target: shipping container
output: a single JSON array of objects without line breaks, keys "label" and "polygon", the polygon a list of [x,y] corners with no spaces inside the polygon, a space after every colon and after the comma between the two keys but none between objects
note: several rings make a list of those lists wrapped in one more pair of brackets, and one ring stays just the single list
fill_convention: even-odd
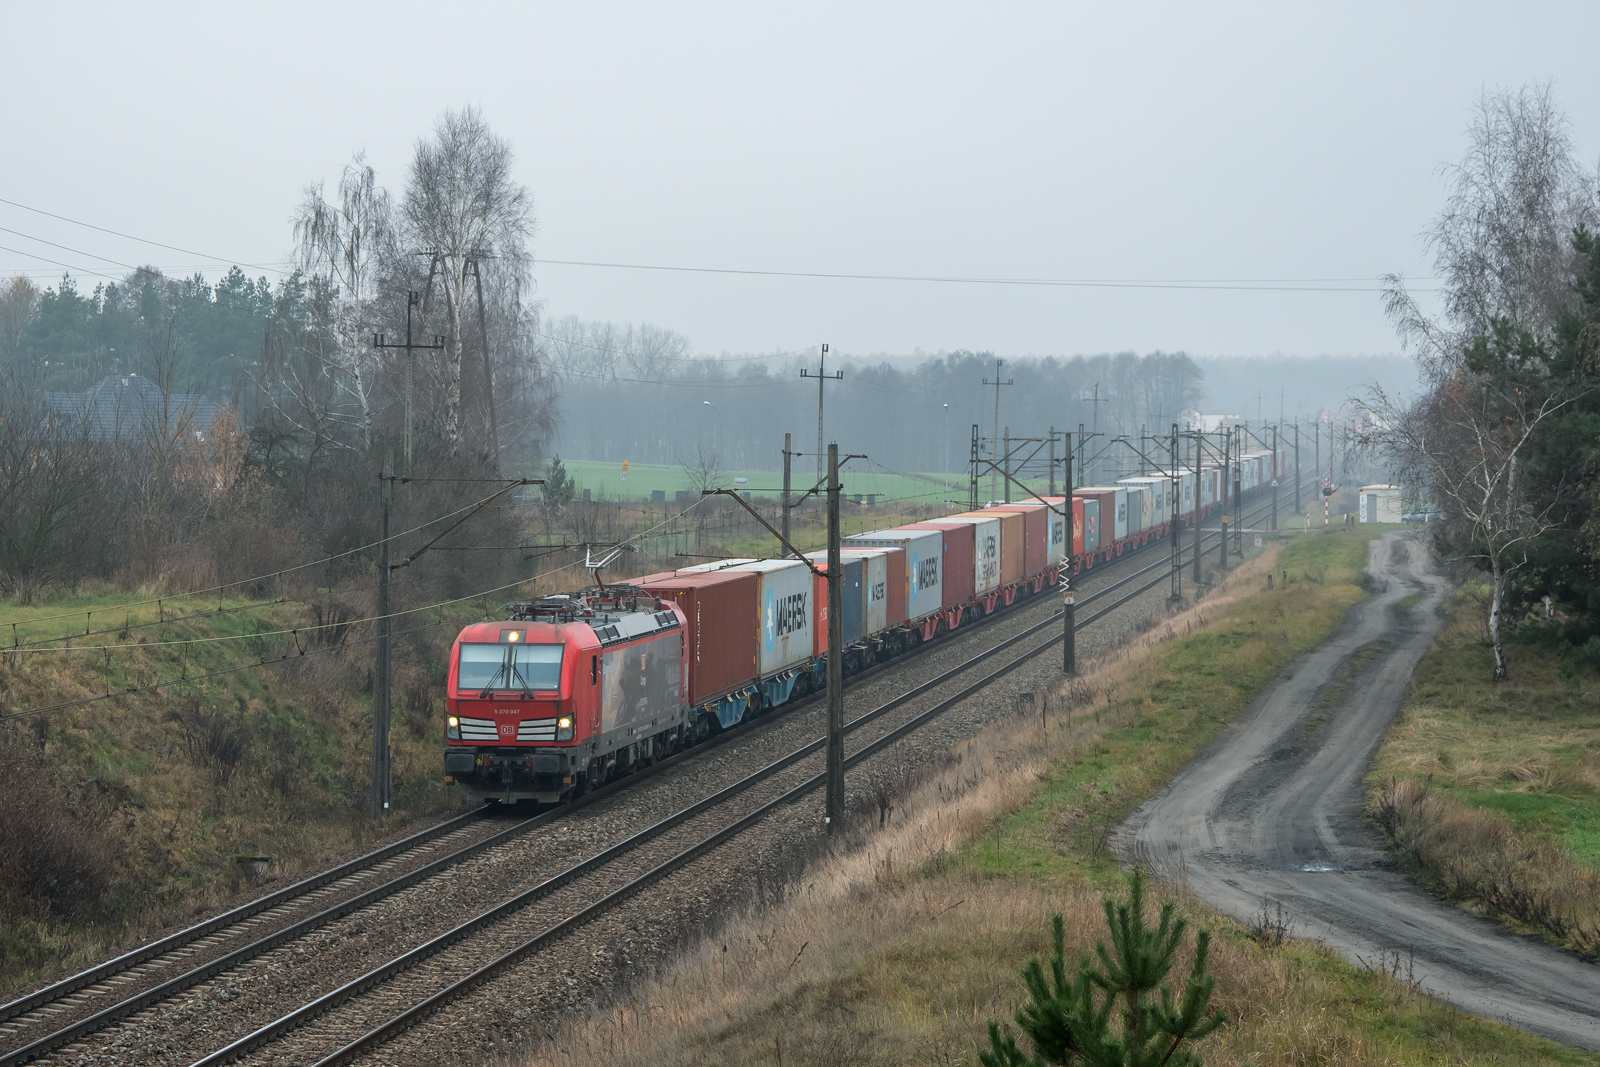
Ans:
[{"label": "shipping container", "polygon": [[1127,533],[1133,535],[1142,532],[1148,524],[1148,494],[1144,485],[1128,484],[1123,488],[1127,495],[1126,501],[1127,517]]},{"label": "shipping container", "polygon": [[685,618],[687,651],[689,662],[689,701],[697,706],[756,680],[758,665],[758,579],[756,574],[741,571],[707,573],[668,573],[632,581],[661,599],[677,603]]},{"label": "shipping container", "polygon": [[1064,524],[1051,506],[1060,507],[1059,503],[1040,499],[1001,506],[995,510],[1019,511],[1024,517],[1024,574],[1030,577],[1041,573],[1058,562],[1060,549],[1064,542]]},{"label": "shipping container", "polygon": [[1100,548],[1099,512],[1100,496],[1075,496],[1081,511],[1082,542],[1080,551],[1084,553],[1094,553]]},{"label": "shipping container", "polygon": [[735,565],[724,572],[746,572],[756,574],[759,585],[757,597],[759,637],[758,669],[761,677],[766,678],[810,659],[814,654],[813,619],[815,613],[812,573],[800,560],[756,560]]},{"label": "shipping container", "polygon": [[941,534],[942,549],[941,562],[942,573],[941,606],[946,608],[969,602],[974,597],[974,527],[967,523],[934,522],[907,524],[896,529],[907,531],[935,531]]},{"label": "shipping container", "polygon": [[[844,648],[858,641],[863,637],[864,605],[863,559],[841,555],[841,634]],[[821,573],[814,575],[817,620],[814,627],[814,655],[824,655],[828,648],[827,582],[827,551],[806,554]]]},{"label": "shipping container", "polygon": [[853,548],[841,550],[841,559],[860,559],[863,565],[862,579],[863,587],[863,636],[870,636],[886,629],[889,624],[888,600],[889,595],[888,553],[885,549]]},{"label": "shipping container", "polygon": [[1163,473],[1119,479],[1118,484],[1130,487],[1138,487],[1144,490],[1145,500],[1141,502],[1140,529],[1147,529],[1170,521],[1171,500],[1170,491],[1173,484],[1171,478]]},{"label": "shipping container", "polygon": [[1072,553],[1074,557],[1082,555],[1085,551],[1085,531],[1086,527],[1085,512],[1085,502],[1083,498],[1074,496],[1072,502],[1073,529],[1072,534]]},{"label": "shipping container", "polygon": [[995,505],[974,512],[963,513],[950,518],[999,522],[998,548],[999,568],[999,585],[1004,586],[1018,582],[1025,576],[1026,548],[1026,521],[1024,513],[1013,506]]},{"label": "shipping container", "polygon": [[[973,594],[982,597],[997,590],[1000,586],[1000,534],[998,517],[949,516],[935,521],[945,525],[967,525],[973,528]],[[946,570],[948,578],[950,567],[947,560]]]},{"label": "shipping container", "polygon": [[1103,547],[1111,544],[1127,536],[1127,493],[1124,487],[1098,486],[1075,490],[1075,494],[1098,501],[1098,544]]},{"label": "shipping container", "polygon": [[900,621],[915,622],[934,614],[946,606],[942,597],[942,577],[944,552],[942,531],[930,530],[890,529],[855,535],[845,539],[844,544],[849,546],[896,548],[902,551],[903,587]]},{"label": "shipping container", "polygon": [[680,568],[673,573],[685,574],[708,573],[723,571],[749,563],[758,562],[755,558],[729,558]]}]

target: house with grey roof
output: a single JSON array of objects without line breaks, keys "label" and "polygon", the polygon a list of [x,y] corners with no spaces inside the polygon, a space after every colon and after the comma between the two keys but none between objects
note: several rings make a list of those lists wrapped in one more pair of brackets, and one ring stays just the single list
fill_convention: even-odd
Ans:
[{"label": "house with grey roof", "polygon": [[216,417],[216,408],[205,394],[165,393],[150,379],[132,373],[108,376],[83,393],[47,392],[44,401],[62,428],[72,431],[84,430],[93,440],[108,441],[137,439],[163,426],[167,435],[189,428],[202,435],[209,430]]}]

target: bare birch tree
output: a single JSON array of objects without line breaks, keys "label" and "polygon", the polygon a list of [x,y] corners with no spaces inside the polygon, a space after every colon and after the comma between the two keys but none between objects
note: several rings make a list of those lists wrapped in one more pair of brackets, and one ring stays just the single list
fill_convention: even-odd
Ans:
[{"label": "bare birch tree", "polygon": [[[407,238],[434,261],[446,306],[448,355],[444,373],[445,435],[452,448],[459,448],[463,438],[463,382],[472,371],[467,364],[465,337],[470,301],[477,299],[473,266],[499,274],[509,299],[516,303],[530,285],[531,260],[525,244],[534,226],[530,193],[512,177],[512,152],[509,143],[493,134],[479,110],[470,107],[458,112],[448,112],[436,123],[432,140],[418,140],[402,211]],[[488,347],[479,353],[486,378],[484,403],[493,404],[493,384]]]},{"label": "bare birch tree", "polygon": [[1385,308],[1405,347],[1414,351],[1425,387],[1424,396],[1406,403],[1374,387],[1365,403],[1371,418],[1359,441],[1385,460],[1402,482],[1449,514],[1437,538],[1447,553],[1480,564],[1492,577],[1488,625],[1495,656],[1494,679],[1507,677],[1503,635],[1510,580],[1528,562],[1535,542],[1567,517],[1564,486],[1529,493],[1525,474],[1536,457],[1541,432],[1559,411],[1584,394],[1582,384],[1559,379],[1543,354],[1563,307],[1572,298],[1574,228],[1595,217],[1594,180],[1574,161],[1567,122],[1547,86],[1482,96],[1469,126],[1469,149],[1461,164],[1445,168],[1450,185],[1446,205],[1424,237],[1443,283],[1443,318],[1426,316],[1398,276],[1386,277]]},{"label": "bare birch tree", "polygon": [[336,204],[325,200],[321,183],[308,186],[293,225],[298,264],[305,273],[326,277],[334,288],[335,305],[332,323],[335,347],[328,369],[337,385],[356,407],[362,445],[370,450],[373,440],[377,361],[369,340],[372,325],[367,310],[381,262],[393,255],[394,231],[389,193],[377,185],[374,171],[359,151],[342,170]]}]

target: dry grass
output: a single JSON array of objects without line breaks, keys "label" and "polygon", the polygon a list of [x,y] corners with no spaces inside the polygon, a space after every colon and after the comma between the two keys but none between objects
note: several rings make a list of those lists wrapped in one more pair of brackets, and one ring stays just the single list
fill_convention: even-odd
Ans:
[{"label": "dry grass", "polygon": [[[886,827],[864,818],[836,852],[816,863],[782,903],[737,915],[616,1004],[572,1019],[546,1045],[512,1062],[524,1067],[582,1064],[975,1064],[989,1018],[1008,1019],[1025,997],[1018,972],[1027,956],[1046,953],[1049,913],[1065,913],[1069,948],[1087,950],[1103,933],[1100,890],[1117,880],[1105,848],[1105,830],[1222,727],[1173,716],[1174,706],[1188,702],[1199,715],[1215,704],[1206,683],[1173,691],[1196,654],[1210,656],[1214,675],[1245,681],[1225,693],[1237,712],[1256,676],[1328,631],[1358,594],[1346,562],[1270,552],[1238,569],[1203,601],[1164,621],[1053,694],[1051,724],[1012,717],[960,746],[953,759],[902,794]],[[1212,968],[1219,978],[1216,1002],[1234,1022],[1200,1047],[1207,1064],[1418,1064],[1598,1062],[1441,1006],[1394,977],[1356,970],[1329,951],[1293,939],[1264,944],[1246,927],[1208,911],[1169,886],[1190,919],[1214,929]],[[1258,594],[1268,569],[1294,569],[1291,597]],[[1148,697],[1164,686],[1180,695],[1157,708]]]},{"label": "dry grass", "polygon": [[1368,810],[1423,881],[1446,898],[1594,957],[1600,956],[1600,717],[1600,673],[1568,664],[1539,649],[1513,643],[1507,646],[1511,680],[1497,685],[1489,683],[1492,660],[1482,623],[1483,591],[1470,583],[1449,599],[1447,622],[1418,668],[1409,697],[1387,734],[1368,780]]}]

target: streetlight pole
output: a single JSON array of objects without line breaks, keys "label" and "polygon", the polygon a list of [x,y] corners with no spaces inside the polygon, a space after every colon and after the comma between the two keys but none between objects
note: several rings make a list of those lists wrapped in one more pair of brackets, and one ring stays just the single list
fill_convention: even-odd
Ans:
[{"label": "streetlight pole", "polygon": [[711,449],[714,454],[716,450],[716,406],[707,400],[702,402],[704,406],[711,408],[713,424],[713,432],[711,442]]},{"label": "streetlight pole", "polygon": [[949,472],[948,453],[948,435],[949,403],[943,404],[944,418],[943,464],[941,480],[944,484],[944,502],[947,507],[949,503],[949,487],[948,476]]}]

